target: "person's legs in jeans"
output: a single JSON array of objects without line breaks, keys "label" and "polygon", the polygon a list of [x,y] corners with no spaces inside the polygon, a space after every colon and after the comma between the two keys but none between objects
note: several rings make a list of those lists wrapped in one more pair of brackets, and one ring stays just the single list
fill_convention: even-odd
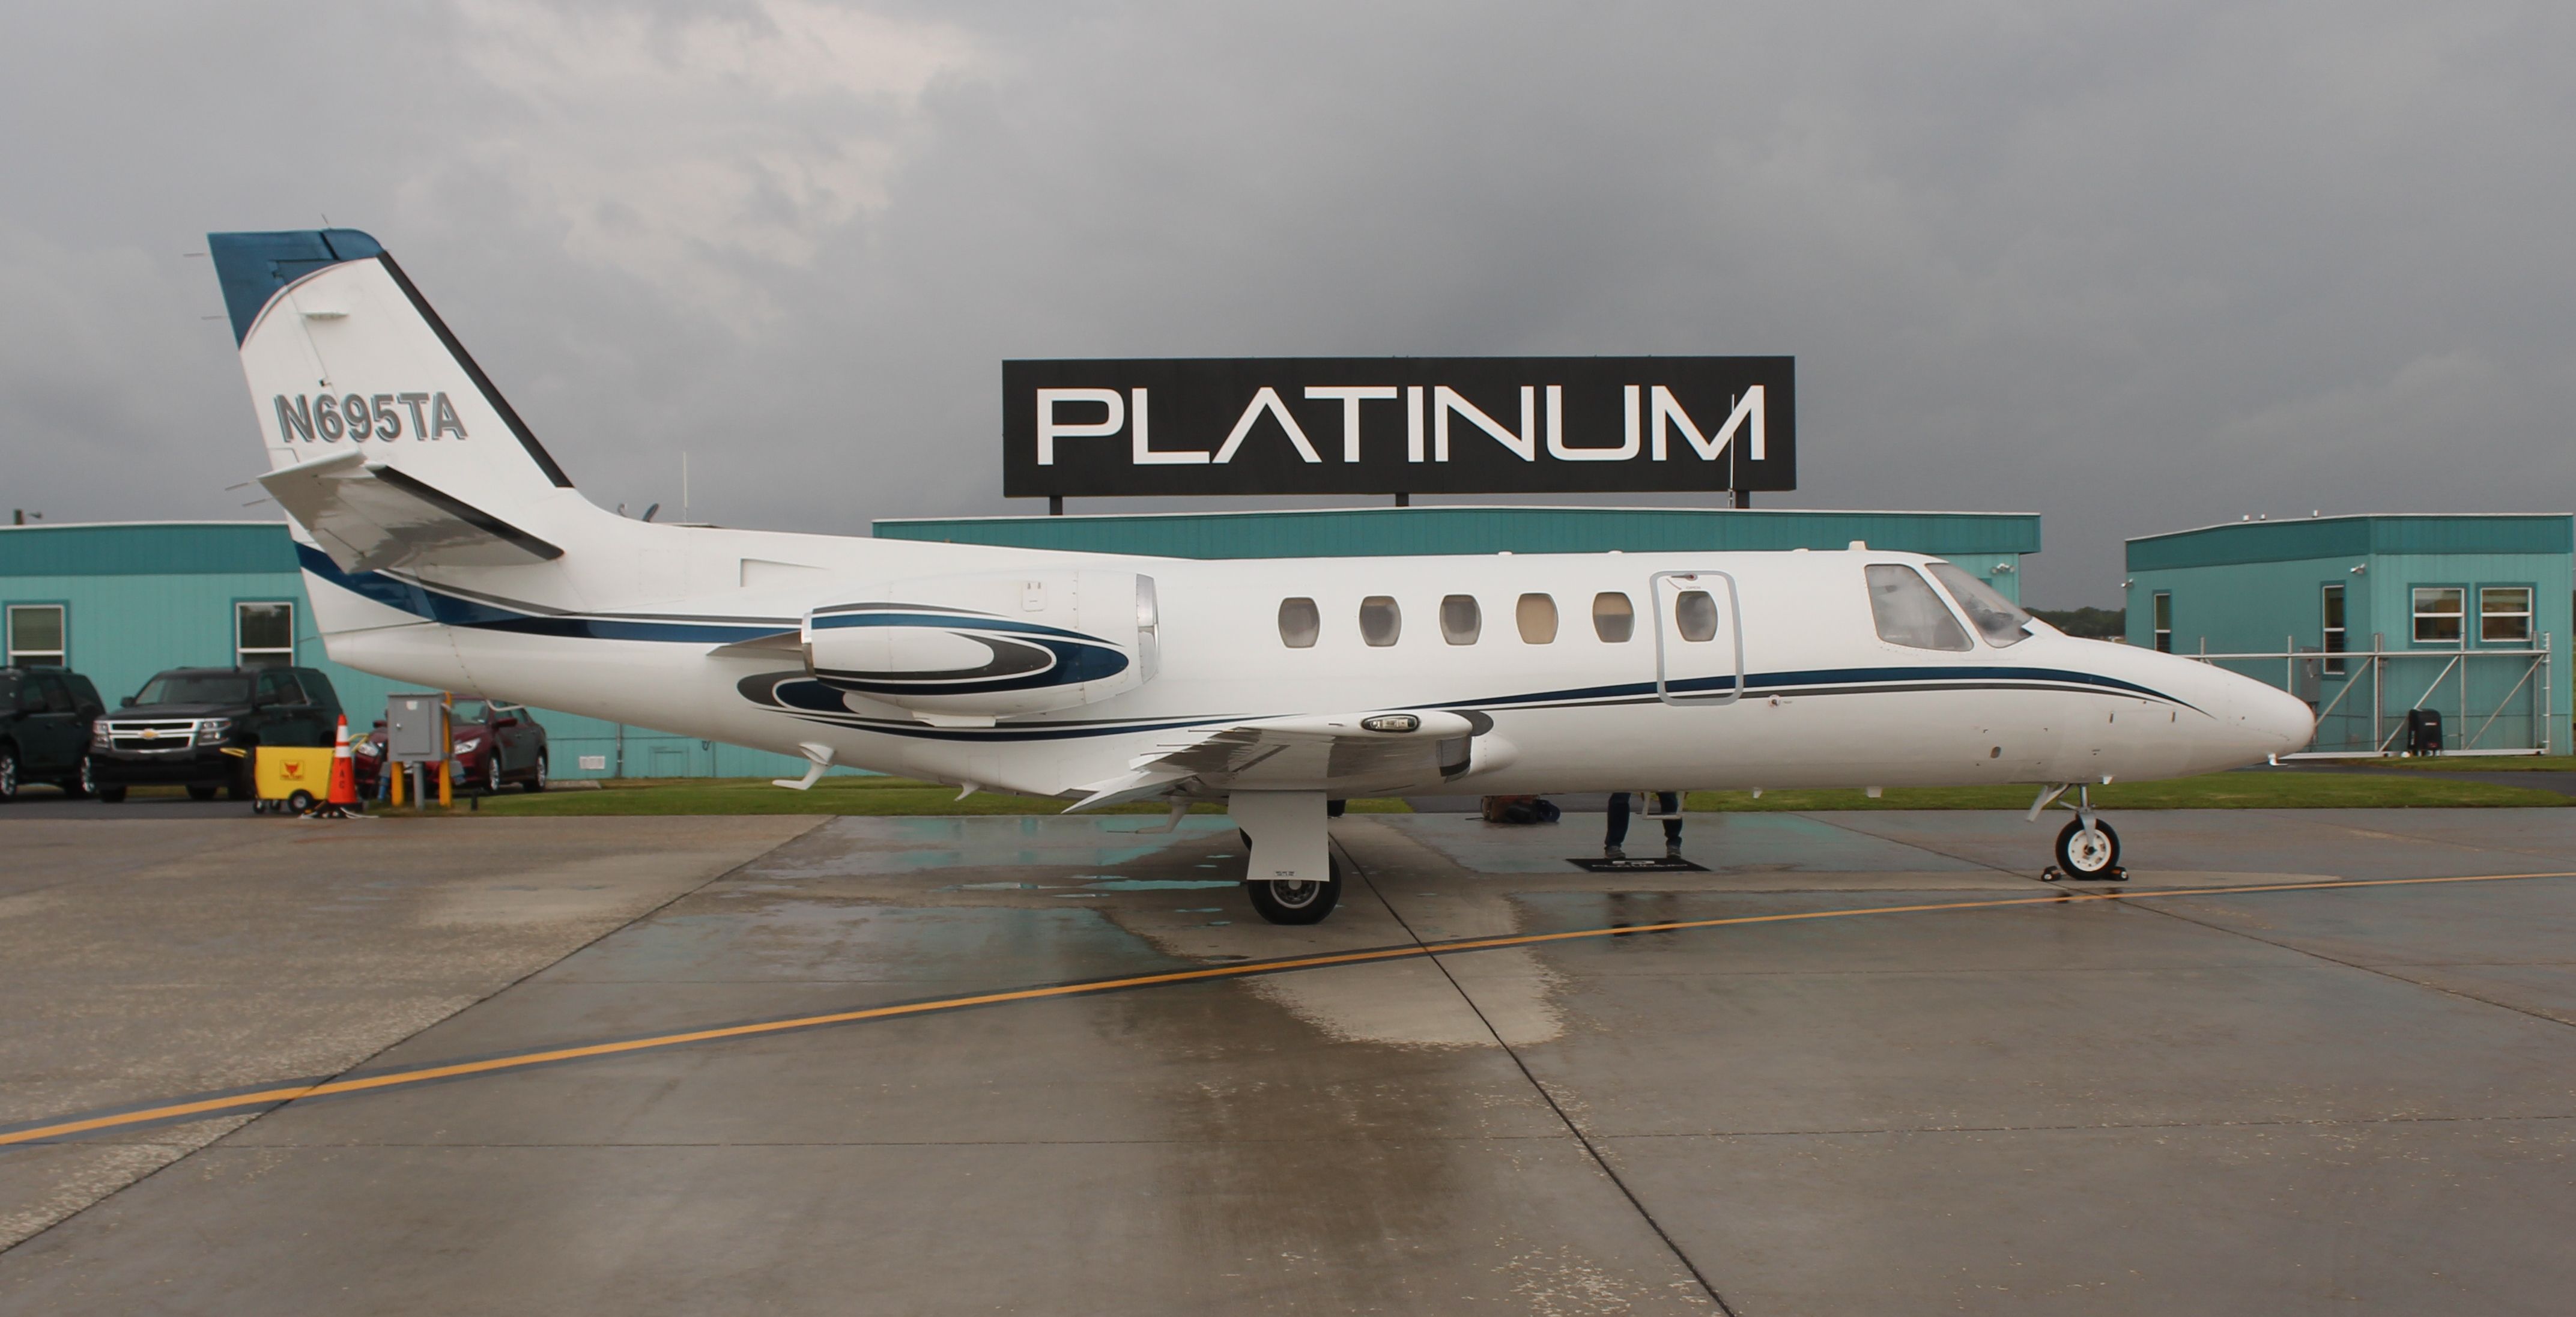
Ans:
[{"label": "person's legs in jeans", "polygon": [[1683,827],[1678,793],[1663,792],[1657,794],[1658,811],[1671,816],[1663,819],[1667,858],[1678,858]]},{"label": "person's legs in jeans", "polygon": [[1605,857],[1613,858],[1624,858],[1622,848],[1630,820],[1629,793],[1620,792],[1610,795],[1608,807],[1608,820],[1604,846]]}]

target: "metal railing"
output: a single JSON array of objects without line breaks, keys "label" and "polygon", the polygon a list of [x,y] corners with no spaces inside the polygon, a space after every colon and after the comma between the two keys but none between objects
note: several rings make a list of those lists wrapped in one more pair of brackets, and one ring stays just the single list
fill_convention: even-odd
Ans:
[{"label": "metal railing", "polygon": [[2263,680],[2306,700],[2318,715],[2317,733],[2307,749],[2283,758],[2375,757],[2391,753],[2406,732],[2408,710],[2431,709],[2443,714],[2446,755],[2543,755],[2556,753],[2552,636],[2544,633],[2535,648],[2386,648],[2383,637],[2374,636],[2372,649],[2326,652],[2286,639],[2283,652],[2197,653],[2180,655]]}]

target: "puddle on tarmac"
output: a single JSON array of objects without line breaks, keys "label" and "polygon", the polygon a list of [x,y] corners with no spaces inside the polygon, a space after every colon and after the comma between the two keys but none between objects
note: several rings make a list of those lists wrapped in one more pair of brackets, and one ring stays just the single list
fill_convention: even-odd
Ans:
[{"label": "puddle on tarmac", "polygon": [[1146,891],[1227,888],[1242,886],[1234,880],[1176,880],[1105,878],[1084,883],[1085,887],[1106,891]]},{"label": "puddle on tarmac", "polygon": [[1137,816],[1081,816],[845,817],[831,821],[783,854],[773,853],[759,865],[760,877],[784,878],[967,868],[1078,867],[1096,871],[1114,869],[1164,850],[1177,839],[1232,827],[1223,815],[1184,817],[1176,833],[1142,832],[1145,826],[1159,827],[1162,820]]}]

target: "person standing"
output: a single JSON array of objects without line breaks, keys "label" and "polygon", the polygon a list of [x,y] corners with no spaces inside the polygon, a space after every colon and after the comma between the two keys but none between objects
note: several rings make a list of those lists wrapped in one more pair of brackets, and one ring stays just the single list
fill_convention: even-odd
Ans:
[{"label": "person standing", "polygon": [[[1611,794],[1608,807],[1608,823],[1603,852],[1606,859],[1621,860],[1626,858],[1623,847],[1630,820],[1629,792]],[[1655,811],[1667,816],[1662,819],[1666,841],[1665,859],[1679,860],[1683,821],[1680,815],[1678,792],[1656,792]]]}]

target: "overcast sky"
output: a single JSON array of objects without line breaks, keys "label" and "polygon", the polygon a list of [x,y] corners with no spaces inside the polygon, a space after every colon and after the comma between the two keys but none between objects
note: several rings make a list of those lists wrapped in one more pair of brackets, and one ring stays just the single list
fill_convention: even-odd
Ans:
[{"label": "overcast sky", "polygon": [[2280,3],[1358,5],[858,4],[781,0],[701,5],[478,0],[398,5],[233,1],[34,6],[11,13],[0,50],[0,501],[64,520],[276,515],[233,486],[263,466],[202,234],[208,230],[356,226],[385,242],[587,494],[604,505],[677,502],[685,450],[696,518],[771,528],[862,533],[872,517],[1043,511],[999,496],[999,360],[1016,356],[1754,353],[1798,358],[1802,489],[1763,505],[2040,511],[2047,545],[2023,583],[2029,602],[2118,604],[2122,537],[2262,513],[2568,509],[2575,500],[2576,9],[2564,4]]}]

